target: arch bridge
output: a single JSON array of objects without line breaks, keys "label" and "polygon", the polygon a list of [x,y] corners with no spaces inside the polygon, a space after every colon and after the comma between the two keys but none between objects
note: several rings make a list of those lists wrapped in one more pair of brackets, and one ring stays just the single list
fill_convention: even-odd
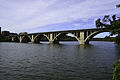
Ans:
[{"label": "arch bridge", "polygon": [[99,28],[94,28],[90,29],[84,29],[74,30],[60,31],[46,32],[36,33],[32,33],[24,35],[16,35],[11,37],[12,42],[17,42],[15,41],[22,43],[22,42],[26,42],[39,43],[40,39],[43,37],[45,37],[49,42],[49,43],[53,44],[51,43],[59,43],[60,38],[64,35],[67,34],[71,34],[74,38],[75,36],[75,38],[79,43],[80,44],[89,44],[89,41],[96,35],[103,32],[109,32],[111,31],[104,29],[106,28],[97,29]]}]

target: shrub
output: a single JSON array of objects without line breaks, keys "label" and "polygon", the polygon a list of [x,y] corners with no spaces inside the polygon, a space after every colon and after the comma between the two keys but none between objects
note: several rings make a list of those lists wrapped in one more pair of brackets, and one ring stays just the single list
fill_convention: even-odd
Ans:
[{"label": "shrub", "polygon": [[120,60],[116,61],[113,65],[114,67],[113,76],[113,80],[120,80]]}]

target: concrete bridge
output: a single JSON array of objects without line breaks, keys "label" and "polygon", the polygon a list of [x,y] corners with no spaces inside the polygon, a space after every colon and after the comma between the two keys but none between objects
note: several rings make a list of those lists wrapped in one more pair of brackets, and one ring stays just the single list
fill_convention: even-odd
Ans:
[{"label": "concrete bridge", "polygon": [[69,34],[73,35],[79,43],[80,44],[89,44],[89,41],[96,35],[103,32],[110,32],[104,28],[99,29],[95,28],[91,28],[93,29],[86,29],[72,30],[60,31],[46,32],[36,33],[32,33],[24,35],[20,35],[12,36],[12,42],[16,42],[17,41],[21,43],[24,42],[26,42],[39,43],[41,38],[44,37],[48,40],[50,44],[55,43],[59,43],[60,38],[64,35]]}]

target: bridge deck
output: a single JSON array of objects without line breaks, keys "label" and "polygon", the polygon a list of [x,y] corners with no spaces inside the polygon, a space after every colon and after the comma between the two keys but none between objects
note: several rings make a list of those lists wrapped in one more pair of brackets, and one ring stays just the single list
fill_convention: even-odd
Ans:
[{"label": "bridge deck", "polygon": [[[96,28],[92,28],[88,29],[81,29],[73,30],[69,30],[57,31],[46,32],[42,32],[32,33],[28,33],[32,35],[33,34],[41,34],[48,33],[52,33],[65,32],[69,32],[76,31],[80,31],[93,30],[99,30]],[[104,29],[103,27],[102,29]]]}]

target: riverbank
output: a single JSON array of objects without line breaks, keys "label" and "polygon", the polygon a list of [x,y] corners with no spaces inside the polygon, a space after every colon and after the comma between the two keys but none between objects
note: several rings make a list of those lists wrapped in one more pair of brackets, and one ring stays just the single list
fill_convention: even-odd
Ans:
[{"label": "riverbank", "polygon": [[120,58],[119,60],[115,62],[113,66],[114,66],[113,76],[113,80],[120,80]]},{"label": "riverbank", "polygon": [[11,42],[10,36],[0,36],[0,42]]}]

